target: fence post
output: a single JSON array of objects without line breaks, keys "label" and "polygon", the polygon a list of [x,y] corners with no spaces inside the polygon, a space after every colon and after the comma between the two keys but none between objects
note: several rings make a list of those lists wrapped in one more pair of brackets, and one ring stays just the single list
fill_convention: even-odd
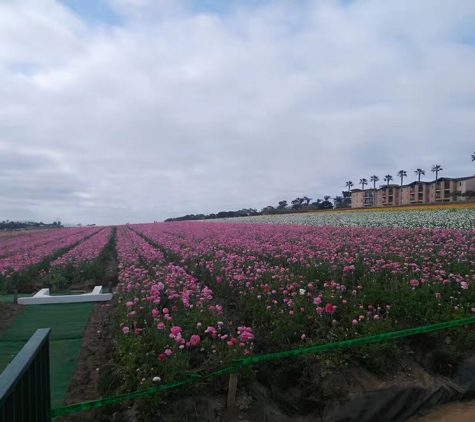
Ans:
[{"label": "fence post", "polygon": [[113,294],[111,293],[113,293],[112,288],[112,282],[110,282],[108,283],[108,287],[109,293]]},{"label": "fence post", "polygon": [[18,304],[18,293],[17,289],[14,289],[14,304]]},{"label": "fence post", "polygon": [[230,374],[228,390],[227,403],[227,408],[233,408],[235,404],[236,395],[237,391],[238,375],[240,375],[236,372],[237,373],[232,373]]}]

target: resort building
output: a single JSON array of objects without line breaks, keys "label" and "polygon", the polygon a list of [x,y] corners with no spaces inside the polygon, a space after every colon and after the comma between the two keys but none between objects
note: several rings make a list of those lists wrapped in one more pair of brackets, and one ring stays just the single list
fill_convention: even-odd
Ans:
[{"label": "resort building", "polygon": [[400,186],[401,185],[392,184],[376,189],[353,189],[351,199],[351,208],[379,207],[444,202],[450,202],[467,200],[464,194],[468,191],[475,191],[475,175],[461,178],[449,178],[443,177],[431,182],[415,181],[409,184]]}]

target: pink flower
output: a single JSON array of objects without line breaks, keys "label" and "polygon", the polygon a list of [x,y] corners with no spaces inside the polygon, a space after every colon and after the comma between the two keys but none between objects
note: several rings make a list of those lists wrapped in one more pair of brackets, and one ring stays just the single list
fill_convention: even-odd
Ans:
[{"label": "pink flower", "polygon": [[169,314],[169,312],[168,308],[163,308],[163,313],[165,314]]},{"label": "pink flower", "polygon": [[176,336],[180,333],[182,332],[182,328],[178,326],[175,326],[170,329],[172,330],[170,330],[173,335]]},{"label": "pink flower", "polygon": [[201,328],[202,324],[203,323],[198,322],[200,323],[197,323],[197,327],[198,329]]},{"label": "pink flower", "polygon": [[322,301],[320,297],[315,297],[313,301],[314,305],[318,305],[321,304]]},{"label": "pink flower", "polygon": [[129,307],[130,307],[134,306],[134,302],[130,301],[128,301],[127,303],[126,301],[126,306]]},{"label": "pink flower", "polygon": [[441,297],[441,293],[437,292],[435,294],[436,298],[440,298]]},{"label": "pink flower", "polygon": [[302,340],[304,341],[306,339],[306,335],[304,334],[302,334],[301,339]]},{"label": "pink flower", "polygon": [[166,349],[165,352],[164,352],[167,357],[170,357],[172,354],[173,353],[170,349]]},{"label": "pink flower", "polygon": [[325,308],[325,312],[331,314],[329,315],[333,315],[335,311],[335,307],[334,306],[330,304],[326,304]]},{"label": "pink flower", "polygon": [[152,316],[154,319],[158,317],[159,313],[159,311],[155,309],[153,309],[152,312]]},{"label": "pink flower", "polygon": [[353,325],[358,325],[358,322],[355,318],[352,322]]},{"label": "pink flower", "polygon": [[374,320],[379,320],[379,315],[374,315]]},{"label": "pink flower", "polygon": [[235,344],[231,341],[228,341],[227,344],[230,348],[231,347]]},{"label": "pink flower", "polygon": [[457,311],[459,310],[459,307],[458,306],[454,306],[454,310]]},{"label": "pink flower", "polygon": [[200,343],[201,340],[199,335],[192,335],[190,339],[190,344],[194,347],[198,347]]},{"label": "pink flower", "polygon": [[129,327],[126,326],[122,328],[122,330],[124,334],[128,334],[130,330]]},{"label": "pink flower", "polygon": [[347,300],[342,300],[343,305],[344,304],[347,304]]},{"label": "pink flower", "polygon": [[162,330],[166,327],[165,326],[164,323],[160,323],[157,325],[157,329]]},{"label": "pink flower", "polygon": [[317,309],[316,307],[316,312],[321,315],[323,314],[324,310],[323,308],[319,307]]},{"label": "pink flower", "polygon": [[411,285],[414,287],[420,286],[419,285],[419,281],[415,279],[414,279],[410,281]]},{"label": "pink flower", "polygon": [[475,314],[475,308],[471,308],[471,312],[474,312]]}]

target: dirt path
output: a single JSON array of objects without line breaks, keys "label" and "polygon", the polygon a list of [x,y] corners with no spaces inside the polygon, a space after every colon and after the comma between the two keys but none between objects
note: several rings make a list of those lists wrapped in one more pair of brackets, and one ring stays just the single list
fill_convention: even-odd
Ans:
[{"label": "dirt path", "polygon": [[[77,363],[76,371],[72,377],[68,392],[65,400],[66,404],[72,404],[87,401],[91,401],[100,398],[100,392],[101,386],[99,380],[101,373],[108,364],[112,356],[113,346],[112,347],[111,316],[111,303],[104,304],[95,304],[87,327],[84,336],[80,354]],[[61,422],[74,422],[93,421],[97,413],[91,410],[91,412],[75,414],[60,419]]]},{"label": "dirt path", "polygon": [[445,405],[420,418],[414,419],[414,422],[471,422],[475,421],[475,402],[471,401],[473,402],[456,403]]}]

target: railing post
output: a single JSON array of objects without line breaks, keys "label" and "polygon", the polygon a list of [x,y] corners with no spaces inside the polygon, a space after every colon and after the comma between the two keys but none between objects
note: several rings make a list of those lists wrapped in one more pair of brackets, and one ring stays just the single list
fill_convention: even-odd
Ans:
[{"label": "railing post", "polygon": [[51,401],[50,380],[49,343],[50,329],[38,329],[14,359],[0,375],[0,421],[31,422],[50,422]]}]

